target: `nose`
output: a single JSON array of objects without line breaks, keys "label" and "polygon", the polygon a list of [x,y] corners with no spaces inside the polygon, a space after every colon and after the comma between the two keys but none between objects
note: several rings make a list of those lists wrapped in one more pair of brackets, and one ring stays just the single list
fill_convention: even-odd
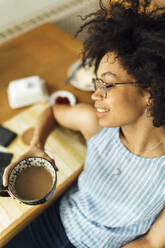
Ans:
[{"label": "nose", "polygon": [[98,88],[91,96],[91,99],[95,101],[99,100],[103,100],[104,98],[104,91],[103,90]]}]

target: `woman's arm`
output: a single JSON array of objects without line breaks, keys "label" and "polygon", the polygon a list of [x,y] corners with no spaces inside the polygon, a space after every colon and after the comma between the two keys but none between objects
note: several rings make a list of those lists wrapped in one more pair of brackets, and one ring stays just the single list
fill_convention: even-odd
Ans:
[{"label": "woman's arm", "polygon": [[3,185],[6,186],[8,185],[8,175],[11,169],[20,161],[30,156],[38,156],[43,157],[49,160],[53,163],[56,169],[54,161],[45,153],[44,148],[45,143],[48,136],[58,123],[64,127],[79,131],[83,134],[86,139],[88,139],[98,132],[101,128],[98,123],[97,116],[96,118],[95,109],[91,105],[87,104],[78,104],[72,107],[70,106],[59,104],[61,105],[54,105],[53,107],[49,107],[41,113],[36,125],[31,143],[28,151],[19,157],[13,162],[7,166],[4,172],[3,179]]},{"label": "woman's arm", "polygon": [[47,109],[43,111],[39,118],[37,122],[31,143],[31,145],[39,145],[43,147],[50,132],[54,129],[57,122],[64,127],[79,131],[83,134],[86,139],[90,138],[91,137],[98,132],[101,128],[98,123],[98,120],[96,116],[96,112],[92,105],[88,104],[81,103],[72,107],[64,104],[57,104],[52,107],[48,107]]},{"label": "woman's arm", "polygon": [[155,222],[152,226],[150,230],[146,235],[141,238],[131,242],[123,247],[121,248],[165,248],[165,209],[164,209],[159,216]]},{"label": "woman's arm", "polygon": [[148,239],[144,236],[144,237],[141,238],[133,241],[130,243],[122,247],[123,248],[157,248],[157,245],[156,247],[152,246],[152,245]]},{"label": "woman's arm", "polygon": [[57,170],[57,168],[53,159],[48,156],[49,155],[45,153],[44,149],[44,145],[47,138],[50,133],[54,128],[56,123],[53,113],[52,108],[48,107],[50,108],[48,108],[42,112],[38,120],[36,125],[31,143],[29,149],[23,154],[22,154],[15,160],[6,167],[3,176],[3,185],[6,186],[8,185],[8,175],[11,169],[20,161],[26,158],[27,157],[34,156],[38,156],[43,157],[49,160],[54,166]]},{"label": "woman's arm", "polygon": [[71,107],[67,105],[61,105],[63,104],[55,105],[53,107],[53,111],[55,118],[59,124],[63,126],[64,127],[79,131],[82,133],[86,140],[87,140],[93,136],[98,132],[102,129],[101,128],[98,122],[98,119],[96,115],[96,111],[94,107],[92,105],[83,103],[79,103],[72,107]]},{"label": "woman's arm", "polygon": [[31,144],[31,145],[35,145],[36,144],[42,146],[40,147],[44,147],[45,142],[48,136],[53,129],[54,129],[57,122],[64,127],[79,131],[83,134],[86,139],[90,138],[91,137],[97,133],[101,128],[98,123],[98,120],[96,115],[96,111],[93,107],[92,105],[88,104],[81,103],[72,107],[64,104],[57,104],[52,107],[48,107],[45,111],[43,111],[39,118],[34,132],[33,137]]},{"label": "woman's arm", "polygon": [[86,139],[88,139],[97,133],[101,128],[98,123],[98,120],[96,116],[95,110],[92,105],[88,104],[81,103],[76,105],[72,107],[64,104],[57,104],[52,107],[48,107],[45,111],[43,111],[38,120],[35,129],[31,143],[32,146],[37,145],[43,148],[47,138],[50,133],[55,127],[57,123],[64,127],[69,128],[73,130],[79,131],[83,134]]},{"label": "woman's arm", "polygon": [[42,112],[37,121],[36,127],[35,127],[32,140],[31,142],[31,146],[38,146],[42,148],[44,148],[44,145],[48,136],[55,127],[55,126],[57,123],[54,117],[53,113],[53,109],[50,107],[48,107]]},{"label": "woman's arm", "polygon": [[152,226],[150,230],[147,235],[147,239],[149,240],[152,245],[152,247],[157,248],[165,248],[165,208],[164,208],[153,225]]}]

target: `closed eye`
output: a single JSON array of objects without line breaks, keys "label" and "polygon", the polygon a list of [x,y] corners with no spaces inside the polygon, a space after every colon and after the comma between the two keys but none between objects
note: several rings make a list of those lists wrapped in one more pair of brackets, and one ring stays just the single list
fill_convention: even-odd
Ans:
[{"label": "closed eye", "polygon": [[115,86],[115,84],[113,83],[108,83],[110,84],[106,84],[106,88],[110,88]]}]

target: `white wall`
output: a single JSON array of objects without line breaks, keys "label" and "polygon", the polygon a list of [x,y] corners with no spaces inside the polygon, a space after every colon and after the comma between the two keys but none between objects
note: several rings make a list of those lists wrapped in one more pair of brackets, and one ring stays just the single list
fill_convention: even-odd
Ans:
[{"label": "white wall", "polygon": [[[84,22],[80,17],[80,16],[84,17],[85,16],[89,13],[94,12],[98,9],[98,1],[94,0],[90,0],[85,4],[83,4],[78,8],[70,15],[70,13],[66,13],[65,18],[60,18],[60,19],[55,21],[56,25],[63,29],[64,31],[69,32],[73,37],[79,29],[79,28]],[[85,31],[83,31],[83,32],[79,34],[78,39],[83,40],[86,35]]]},{"label": "white wall", "polygon": [[[72,35],[76,34],[75,33],[82,23],[81,19],[77,16],[80,15],[84,16],[87,14],[94,11],[98,8],[98,4],[99,0],[0,0],[0,44],[27,31],[43,24],[47,22],[53,22],[64,30]],[[81,34],[78,38],[82,40],[85,34]]]},{"label": "white wall", "polygon": [[57,5],[57,6],[63,2],[66,2],[66,0],[0,0],[0,30],[2,30],[15,24],[19,23],[29,17],[44,11],[47,9],[51,8],[51,6],[53,6]]}]

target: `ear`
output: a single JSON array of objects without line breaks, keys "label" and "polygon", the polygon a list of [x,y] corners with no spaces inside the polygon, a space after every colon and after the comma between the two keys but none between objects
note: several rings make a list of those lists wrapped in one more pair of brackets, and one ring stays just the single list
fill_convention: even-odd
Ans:
[{"label": "ear", "polygon": [[147,105],[151,106],[153,103],[153,101],[151,97],[151,93],[149,88],[147,89],[145,89],[144,95]]},{"label": "ear", "polygon": [[147,90],[146,92],[145,90],[145,94],[144,98],[145,102],[144,101],[145,107],[145,113],[147,118],[150,118],[151,117],[151,113],[152,109],[153,101],[151,97],[151,94],[149,90]]},{"label": "ear", "polygon": [[147,105],[152,105],[153,101],[152,101],[150,88],[148,88],[144,89],[140,88],[141,95],[143,96],[144,100],[144,101],[146,104]]}]

